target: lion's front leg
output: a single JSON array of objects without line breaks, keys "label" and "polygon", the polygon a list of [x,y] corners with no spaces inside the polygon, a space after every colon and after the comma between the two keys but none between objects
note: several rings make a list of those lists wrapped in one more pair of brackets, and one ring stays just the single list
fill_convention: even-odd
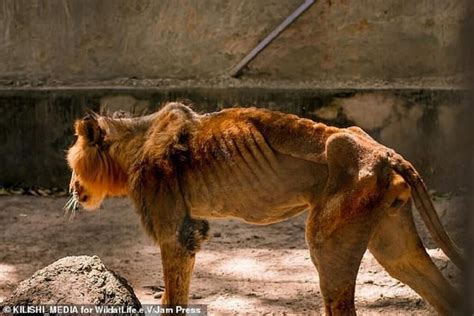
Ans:
[{"label": "lion's front leg", "polygon": [[182,220],[178,230],[173,234],[167,234],[160,239],[160,245],[163,268],[165,287],[165,291],[162,297],[162,304],[173,305],[184,305],[188,303],[189,288],[195,260],[195,254],[200,248],[202,242],[207,239],[208,235],[209,225],[207,221],[193,219],[187,215]]},{"label": "lion's front leg", "polygon": [[169,305],[187,305],[191,277],[194,265],[196,252],[200,249],[200,245],[207,237],[209,226],[208,221],[191,218],[190,213],[182,195],[183,191],[176,177],[172,177],[165,180],[158,177],[163,171],[145,163],[137,167],[136,175],[130,180],[131,196],[141,217],[144,226],[147,232],[160,245],[165,287],[165,291],[162,297],[162,303]]},{"label": "lion's front leg", "polygon": [[195,254],[188,251],[181,246],[177,240],[175,242],[171,241],[160,244],[165,287],[164,293],[162,297],[161,303],[168,305],[184,305],[188,303],[189,288],[195,260]]}]

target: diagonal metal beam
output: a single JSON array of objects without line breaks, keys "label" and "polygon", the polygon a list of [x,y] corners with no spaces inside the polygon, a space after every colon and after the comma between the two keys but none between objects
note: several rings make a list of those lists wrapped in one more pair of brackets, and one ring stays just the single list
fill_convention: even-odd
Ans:
[{"label": "diagonal metal beam", "polygon": [[306,1],[302,4],[290,15],[279,25],[260,42],[231,70],[230,75],[232,77],[238,77],[241,73],[242,69],[250,62],[266,47],[275,39],[290,25],[304,12],[311,6],[315,3],[315,0],[304,0]]}]

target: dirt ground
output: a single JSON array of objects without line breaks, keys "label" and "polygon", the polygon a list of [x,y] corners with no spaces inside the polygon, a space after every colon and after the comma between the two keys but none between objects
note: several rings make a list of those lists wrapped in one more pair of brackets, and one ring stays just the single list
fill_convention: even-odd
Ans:
[{"label": "dirt ground", "polygon": [[[120,198],[106,201],[102,210],[95,212],[79,212],[69,225],[63,216],[62,206],[67,202],[65,198],[22,196],[0,197],[0,221],[2,228],[0,235],[0,301],[10,295],[18,282],[28,277],[37,270],[65,256],[76,255],[98,255],[109,268],[115,270],[130,282],[142,303],[159,303],[160,292],[156,289],[163,285],[159,250],[144,233],[140,226],[139,220],[129,202]],[[255,226],[232,220],[226,220],[211,222],[211,239],[197,256],[196,266],[192,286],[192,303],[207,304],[209,314],[234,313],[284,313],[297,314],[313,313],[318,314],[324,312],[317,273],[311,262],[304,239],[304,224],[306,213],[286,222],[263,227]],[[409,288],[389,276],[369,253],[365,254],[357,280],[356,301],[357,308],[361,315],[374,314],[431,315],[434,310]],[[440,250],[428,250],[445,275],[455,283],[459,282],[458,272]]]}]

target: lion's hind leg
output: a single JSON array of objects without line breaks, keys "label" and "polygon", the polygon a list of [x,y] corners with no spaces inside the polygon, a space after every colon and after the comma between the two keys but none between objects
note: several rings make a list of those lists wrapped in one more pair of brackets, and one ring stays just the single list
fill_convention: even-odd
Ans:
[{"label": "lion's hind leg", "polygon": [[306,228],[306,238],[311,254],[311,258],[319,273],[321,291],[324,299],[326,315],[355,315],[354,297],[356,278],[361,260],[367,248],[373,227],[377,221],[384,190],[386,176],[383,169],[375,157],[369,156],[351,135],[345,134],[331,136],[327,145],[327,153],[329,177],[326,185],[324,198],[315,204],[314,208],[309,212]]},{"label": "lion's hind leg", "polygon": [[387,271],[392,276],[398,279],[408,285],[432,305],[442,314],[447,314],[453,311],[458,301],[458,295],[455,290],[442,275],[425,250],[416,230],[411,211],[411,204],[410,201],[403,206],[392,209],[387,209],[382,216],[373,234],[369,243],[369,249],[377,260]]},{"label": "lion's hind leg", "polygon": [[329,210],[323,210],[319,211],[315,209],[310,212],[307,223],[306,232],[306,237],[312,260],[317,269],[319,275],[321,292],[323,296],[326,315],[355,315],[354,297],[357,274],[361,260],[367,248],[367,244],[370,236],[364,226],[364,221],[362,218],[342,224],[334,228],[328,228],[331,224],[321,219],[320,213]]}]

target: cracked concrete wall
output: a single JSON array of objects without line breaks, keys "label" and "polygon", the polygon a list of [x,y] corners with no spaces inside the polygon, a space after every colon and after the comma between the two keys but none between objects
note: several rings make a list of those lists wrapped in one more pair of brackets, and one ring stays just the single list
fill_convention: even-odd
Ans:
[{"label": "cracked concrete wall", "polygon": [[[7,83],[11,80],[37,80],[41,83],[56,82],[69,83],[120,78],[216,78],[227,75],[229,70],[267,34],[301,4],[303,0],[280,1],[276,0],[219,0],[130,1],[126,0],[60,0],[56,1],[0,0],[0,79]],[[426,81],[439,86],[450,85],[461,70],[458,60],[458,36],[467,0],[363,0],[355,2],[344,0],[332,0],[330,6],[329,1],[319,1],[276,40],[250,66],[245,77],[260,78],[264,80],[286,79],[300,81],[329,82],[336,86],[344,82],[355,83],[361,81],[370,84],[409,80],[411,85],[421,85]]]},{"label": "cracked concrete wall", "polygon": [[427,179],[432,188],[446,192],[465,191],[464,178],[469,162],[469,141],[466,132],[462,130],[467,126],[463,122],[468,110],[467,98],[452,97],[440,97],[439,92],[427,91],[423,93],[399,94],[391,91],[373,91],[369,92],[358,92],[349,97],[335,98],[326,105],[314,111],[311,117],[316,120],[322,120],[334,125],[356,125],[361,127],[382,144],[395,149],[413,162],[422,175]]}]

